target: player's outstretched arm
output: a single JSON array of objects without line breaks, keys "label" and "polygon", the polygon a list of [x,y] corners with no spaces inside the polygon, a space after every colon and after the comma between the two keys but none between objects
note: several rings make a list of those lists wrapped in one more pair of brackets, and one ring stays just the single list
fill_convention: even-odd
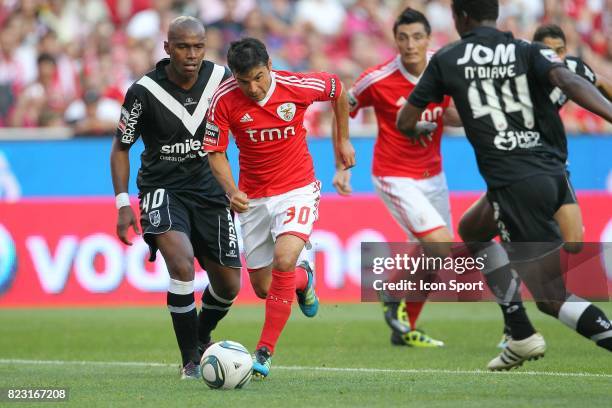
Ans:
[{"label": "player's outstretched arm", "polygon": [[349,106],[348,97],[343,85],[341,86],[342,91],[338,99],[331,101],[334,114],[334,121],[332,122],[335,129],[332,129],[332,142],[335,150],[336,164],[341,164],[345,169],[349,169],[355,165],[355,151],[349,138],[348,126],[349,114]]},{"label": "player's outstretched arm", "polygon": [[114,190],[116,197],[116,206],[118,209],[118,216],[116,228],[116,233],[119,239],[124,243],[128,245],[133,245],[127,236],[130,225],[136,233],[140,235],[140,230],[135,216],[129,202],[128,189],[129,174],[130,170],[129,159],[129,150],[130,146],[126,147],[120,143],[118,138],[114,138],[112,146],[110,159],[112,179]]},{"label": "player's outstretched arm", "polygon": [[557,67],[550,70],[549,75],[549,79],[552,84],[562,90],[568,98],[572,100],[582,107],[598,115],[612,123],[612,105],[591,83],[563,67]]},{"label": "player's outstretched arm", "polygon": [[599,90],[608,100],[612,102],[612,81],[609,79],[599,74],[597,74],[597,79],[595,85]]},{"label": "player's outstretched arm", "polygon": [[461,127],[464,125],[463,124],[457,110],[454,106],[449,106],[445,111],[443,118],[443,122],[445,126],[457,127]]},{"label": "player's outstretched arm", "polygon": [[419,120],[425,108],[420,108],[413,105],[409,102],[408,102],[399,110],[396,121],[396,127],[401,133],[414,140],[419,140],[420,144],[425,147],[427,142],[424,139],[431,141],[431,136],[437,127],[437,123],[422,121]]},{"label": "player's outstretched arm", "polygon": [[225,152],[209,151],[208,154],[208,160],[212,173],[226,193],[230,201],[230,206],[232,210],[241,213],[247,211],[249,202],[247,194],[239,190],[234,181],[230,165]]}]

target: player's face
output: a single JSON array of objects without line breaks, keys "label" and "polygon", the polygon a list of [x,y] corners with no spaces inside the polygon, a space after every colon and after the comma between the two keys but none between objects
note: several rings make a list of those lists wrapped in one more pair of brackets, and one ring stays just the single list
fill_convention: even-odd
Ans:
[{"label": "player's face", "polygon": [[565,59],[566,55],[567,55],[567,51],[565,43],[562,38],[545,37],[542,41],[545,45],[552,49],[561,59]]},{"label": "player's face", "polygon": [[425,26],[421,23],[412,23],[399,25],[395,34],[395,41],[403,63],[406,65],[419,64],[425,61],[430,37],[427,33]]},{"label": "player's face", "polygon": [[172,67],[181,77],[189,78],[197,75],[205,55],[205,36],[203,32],[199,32],[186,30],[179,33],[164,43],[165,50],[170,57]]},{"label": "player's face", "polygon": [[264,99],[271,85],[271,75],[270,71],[271,67],[271,61],[268,61],[268,65],[259,65],[253,68],[247,74],[242,74],[234,73],[234,76],[241,90],[246,96],[254,101],[258,102]]}]

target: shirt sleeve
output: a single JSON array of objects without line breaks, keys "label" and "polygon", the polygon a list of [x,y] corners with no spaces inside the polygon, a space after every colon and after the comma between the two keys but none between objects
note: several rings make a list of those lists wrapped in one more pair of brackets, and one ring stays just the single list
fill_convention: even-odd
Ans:
[{"label": "shirt sleeve", "polygon": [[206,119],[206,123],[203,138],[203,150],[210,152],[223,152],[227,150],[229,139],[229,113],[223,97],[216,99],[216,93],[212,98],[213,102],[208,111]]},{"label": "shirt sleeve", "polygon": [[356,80],[353,86],[349,89],[348,94],[350,113],[349,111],[350,116],[354,118],[357,114],[361,108],[364,108],[372,105],[371,94],[371,89],[368,85],[366,77],[370,73],[366,71]]},{"label": "shirt sleeve", "polygon": [[548,76],[551,69],[558,67],[567,68],[559,56],[555,52],[555,51],[538,42],[530,43],[531,64],[531,68],[534,72],[537,78],[541,83],[550,84]]},{"label": "shirt sleeve", "polygon": [[579,59],[578,67],[577,71],[578,75],[579,75],[584,78],[590,82],[594,85],[597,83],[597,78],[593,70],[583,60]]},{"label": "shirt sleeve", "polygon": [[437,56],[435,53],[430,60],[423,75],[419,80],[417,85],[410,94],[408,101],[413,105],[419,108],[425,108],[430,102],[439,103],[443,101],[446,92]]},{"label": "shirt sleeve", "polygon": [[287,79],[303,89],[305,96],[309,99],[310,103],[318,101],[330,101],[337,100],[342,91],[342,83],[337,75],[324,72],[315,72],[317,73],[299,74],[295,73],[294,75],[300,75]]},{"label": "shirt sleeve", "polygon": [[121,108],[121,112],[115,136],[119,139],[121,145],[128,147],[135,143],[140,136],[141,132],[142,124],[144,122],[143,113],[144,111],[142,97],[138,95],[134,88],[135,84],[127,90],[124,102]]}]

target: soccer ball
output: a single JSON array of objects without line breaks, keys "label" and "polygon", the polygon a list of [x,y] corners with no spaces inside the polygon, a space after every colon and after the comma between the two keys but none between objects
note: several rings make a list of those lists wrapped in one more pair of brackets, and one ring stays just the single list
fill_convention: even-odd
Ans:
[{"label": "soccer ball", "polygon": [[201,371],[203,380],[210,388],[217,389],[239,389],[244,387],[250,382],[252,375],[252,359],[250,354],[246,348],[240,344],[236,342],[226,340],[214,344],[207,349],[203,355],[201,361]]}]

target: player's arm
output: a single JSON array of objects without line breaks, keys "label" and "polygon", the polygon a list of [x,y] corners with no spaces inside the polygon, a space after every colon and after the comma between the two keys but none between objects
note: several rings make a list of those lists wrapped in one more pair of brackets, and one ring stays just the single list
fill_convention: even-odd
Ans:
[{"label": "player's arm", "polygon": [[238,188],[235,183],[230,165],[226,155],[225,151],[208,151],[208,160],[213,175],[219,183],[226,193],[230,201],[230,207],[235,211],[241,213],[247,211],[249,202],[247,195]]},{"label": "player's arm", "polygon": [[341,164],[345,170],[349,169],[355,165],[355,151],[349,138],[348,124],[349,114],[349,103],[347,93],[340,82],[341,91],[337,99],[331,99],[334,116],[332,134],[332,141],[334,148],[336,160],[336,165]]},{"label": "player's arm", "polygon": [[445,94],[441,71],[438,65],[438,55],[437,53],[432,56],[428,65],[417,85],[410,94],[408,100],[399,111],[396,120],[396,128],[403,134],[412,139],[418,139],[422,145],[427,142],[423,138],[431,140],[431,136],[437,127],[436,123],[420,121],[421,116],[428,104],[433,102],[438,103],[442,102]]},{"label": "player's arm", "polygon": [[130,227],[132,227],[135,233],[140,235],[140,231],[138,223],[130,204],[128,192],[128,186],[130,171],[129,150],[140,134],[142,121],[143,105],[136,95],[134,90],[131,87],[126,94],[124,103],[122,107],[120,120],[112,146],[111,150],[110,161],[112,180],[116,201],[116,207],[118,211],[118,215],[116,229],[116,233],[119,239],[124,243],[128,245],[133,245],[127,236]]},{"label": "player's arm", "polygon": [[604,96],[610,101],[612,101],[612,81],[607,78],[602,76],[598,73],[595,85]]},{"label": "player's arm", "polygon": [[337,127],[335,116],[332,116],[332,143],[334,151],[335,165],[336,170],[333,178],[332,183],[334,187],[339,194],[343,196],[349,196],[352,192],[352,188],[350,183],[351,173],[351,169],[345,169],[344,165],[339,161],[338,156],[335,152],[337,151],[336,142],[338,136],[338,132]]},{"label": "player's arm", "polygon": [[130,205],[128,193],[128,186],[130,170],[129,151],[131,145],[124,145],[119,138],[114,138],[112,145],[110,159],[112,181],[116,199],[116,206],[118,210],[118,215],[116,229],[116,233],[119,239],[124,243],[131,246],[132,243],[127,236],[130,225],[138,235],[141,233],[134,213]]},{"label": "player's arm", "polygon": [[582,107],[598,115],[612,123],[612,103],[608,100],[590,83],[578,75],[574,74],[568,69],[564,67],[555,67],[549,70],[549,79],[551,84],[561,89],[566,96]]},{"label": "player's arm", "polygon": [[447,107],[443,116],[443,122],[445,126],[458,127],[462,127],[463,125],[457,110],[454,106],[451,106]]}]

